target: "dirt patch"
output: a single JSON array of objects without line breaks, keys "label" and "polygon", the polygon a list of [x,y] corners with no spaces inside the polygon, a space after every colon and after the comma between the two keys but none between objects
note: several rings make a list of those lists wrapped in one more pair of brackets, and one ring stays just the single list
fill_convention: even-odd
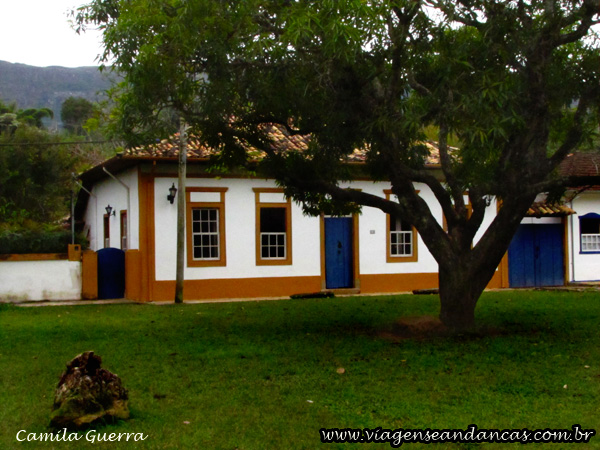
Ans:
[{"label": "dirt patch", "polygon": [[428,315],[422,316],[412,316],[400,318],[390,327],[377,333],[378,337],[394,342],[396,342],[408,339],[417,339],[415,340],[443,337],[451,337],[476,338],[503,334],[501,330],[488,328],[478,328],[474,330],[458,332],[447,327],[443,324],[439,318]]}]

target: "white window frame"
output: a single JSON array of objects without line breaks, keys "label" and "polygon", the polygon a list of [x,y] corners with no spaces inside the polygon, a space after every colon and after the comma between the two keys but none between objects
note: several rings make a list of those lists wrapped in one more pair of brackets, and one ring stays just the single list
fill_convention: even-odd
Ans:
[{"label": "white window frame", "polygon": [[[191,217],[192,228],[191,232],[192,238],[192,245],[191,243],[192,259],[195,261],[217,261],[221,259],[221,251],[220,244],[221,240],[220,229],[220,209],[216,207],[196,206],[191,206],[192,218]],[[216,256],[202,257],[204,256],[196,257],[195,254],[195,250],[199,248],[201,254],[204,248],[210,249],[209,253],[212,255],[214,249],[216,249]],[[211,242],[213,237],[216,237],[216,244],[212,242],[205,246],[202,242],[198,245],[195,244],[196,237],[200,237],[201,242],[203,237],[208,237]],[[209,214],[208,219],[203,221],[202,212],[206,210]],[[194,233],[194,226],[196,223],[200,223],[200,231]],[[200,216],[199,220],[195,220],[194,215],[195,210],[200,212]],[[203,231],[202,230],[202,224],[208,224],[209,231]],[[213,221],[210,216],[211,211],[216,212],[216,217]],[[217,231],[210,231],[212,227],[211,224],[213,224]]]},{"label": "white window frame", "polygon": [[[391,257],[412,257],[414,249],[413,234],[412,226],[409,231],[395,231],[391,230],[392,223],[394,223],[394,218],[390,216],[390,246],[389,251]],[[402,252],[398,250],[404,250],[404,249],[408,245],[411,252]],[[394,243],[394,237],[398,240]],[[396,222],[401,221],[400,219],[397,219]]]}]

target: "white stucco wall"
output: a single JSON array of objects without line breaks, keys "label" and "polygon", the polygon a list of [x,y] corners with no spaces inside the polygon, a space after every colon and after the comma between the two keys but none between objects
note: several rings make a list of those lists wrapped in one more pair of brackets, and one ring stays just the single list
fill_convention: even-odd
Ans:
[{"label": "white stucco wall", "polygon": [[11,302],[50,300],[68,300],[81,299],[82,280],[81,275],[81,263],[64,260],[58,261],[0,261],[0,301]]},{"label": "white stucco wall", "polygon": [[[110,216],[110,247],[121,248],[120,233],[120,212],[127,209],[127,190],[118,182],[107,176],[107,178],[95,184],[91,192],[95,195],[89,198],[85,216],[86,230],[89,229],[90,249],[95,251],[104,248],[103,229],[103,218],[106,213],[105,207],[110,204],[116,214]],[[130,209],[128,213],[129,221],[129,249],[139,249],[139,211],[138,188],[138,172],[136,168],[113,174],[130,188]]]},{"label": "white stucco wall", "polygon": [[[227,265],[223,267],[185,267],[185,279],[280,277],[291,276],[321,276],[321,236],[319,218],[304,216],[300,207],[292,202],[292,246],[293,264],[278,266],[257,266],[255,251],[255,196],[252,189],[275,187],[273,181],[246,179],[232,179],[188,178],[187,187],[226,187],[225,200],[226,254]],[[437,273],[438,265],[419,235],[418,242],[418,262],[387,263],[386,216],[381,210],[365,207],[359,217],[359,268],[361,274],[428,273]],[[155,247],[156,251],[155,272],[157,280],[171,280],[175,279],[176,257],[176,204],[171,204],[165,199],[168,189],[176,178],[155,178],[154,194],[155,222]],[[384,190],[390,189],[391,185],[385,182],[378,183],[361,181],[352,183],[352,187],[385,198]],[[441,225],[443,219],[441,208],[430,189],[424,185],[417,185],[421,196],[427,201]],[[496,203],[494,199],[487,210],[481,230],[476,237],[476,241],[494,219],[496,212]]]},{"label": "white stucco wall", "polygon": [[[226,267],[185,267],[185,279],[208,279],[302,276],[320,276],[320,223],[318,218],[304,216],[300,208],[292,203],[292,265],[268,266],[257,266],[255,248],[255,195],[252,188],[270,188],[275,187],[274,183],[262,180],[242,179],[223,179],[189,178],[186,182],[188,187],[226,187],[225,200]],[[156,178],[154,200],[156,224],[155,233],[156,264],[156,280],[175,280],[176,258],[176,202],[171,205],[166,199],[166,194],[173,181],[177,184],[175,178]]]},{"label": "white stucco wall", "polygon": [[593,213],[600,214],[600,191],[589,191],[581,193],[573,200],[570,206],[577,213],[568,218],[568,227],[569,231],[568,235],[569,259],[569,269],[570,281],[596,281],[600,280],[600,253],[581,253],[579,218],[589,213]]}]

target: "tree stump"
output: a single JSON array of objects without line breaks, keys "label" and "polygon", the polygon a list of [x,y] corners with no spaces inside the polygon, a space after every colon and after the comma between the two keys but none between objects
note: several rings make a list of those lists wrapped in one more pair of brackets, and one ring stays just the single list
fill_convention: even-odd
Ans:
[{"label": "tree stump", "polygon": [[74,429],[82,428],[101,418],[122,419],[129,419],[128,398],[128,392],[122,385],[121,379],[116,375],[101,367],[102,359],[91,351],[87,351],[77,356],[67,364],[67,369],[62,375],[55,392],[54,401],[50,424],[52,427]]}]

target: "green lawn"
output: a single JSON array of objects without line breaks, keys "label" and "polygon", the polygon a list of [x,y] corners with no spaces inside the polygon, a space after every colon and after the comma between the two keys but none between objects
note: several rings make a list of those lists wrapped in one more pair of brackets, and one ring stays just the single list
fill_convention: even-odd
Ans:
[{"label": "green lawn", "polygon": [[[465,428],[474,423],[480,428],[570,429],[573,424],[600,431],[600,293],[505,291],[484,294],[476,312],[480,324],[497,331],[493,335],[442,337],[394,341],[380,337],[380,332],[390,330],[396,318],[438,313],[437,296],[391,296],[163,306],[149,305],[117,305],[27,308],[0,305],[0,448],[153,448],[239,449],[392,448],[386,444],[320,444],[319,428]],[[99,432],[145,433],[146,441],[134,443],[32,443],[16,441],[16,432],[45,433],[56,384],[67,361],[85,350],[93,350],[103,358],[103,366],[121,376],[130,394],[131,420],[99,428]],[[517,448],[521,444],[404,444],[401,448]],[[596,436],[587,444],[567,446],[571,448],[600,448],[600,437]],[[529,444],[527,448],[563,448],[564,444]]]}]

